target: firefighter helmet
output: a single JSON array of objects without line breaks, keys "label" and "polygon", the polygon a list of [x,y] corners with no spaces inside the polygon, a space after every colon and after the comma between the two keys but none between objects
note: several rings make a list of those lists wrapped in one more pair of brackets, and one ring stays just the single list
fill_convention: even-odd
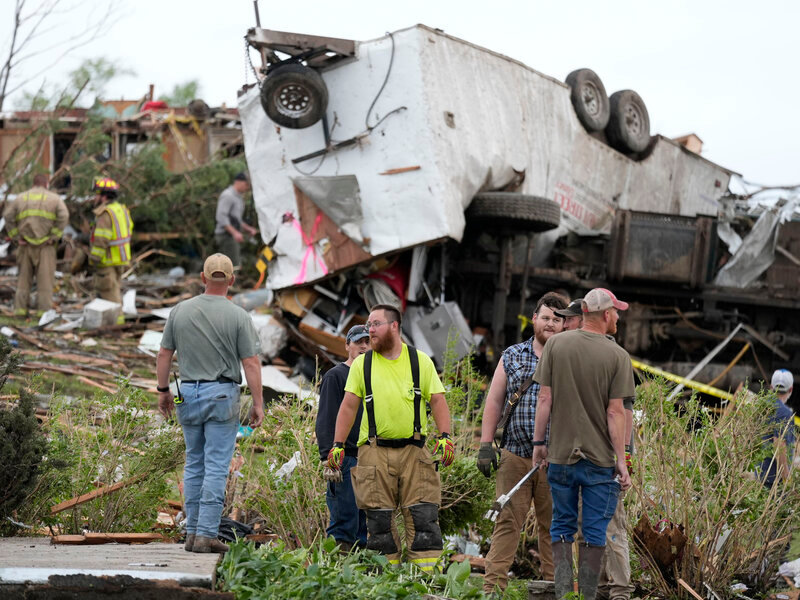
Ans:
[{"label": "firefighter helmet", "polygon": [[103,177],[95,180],[92,188],[97,194],[106,196],[112,198],[116,197],[119,190],[119,186],[117,182],[110,178]]}]

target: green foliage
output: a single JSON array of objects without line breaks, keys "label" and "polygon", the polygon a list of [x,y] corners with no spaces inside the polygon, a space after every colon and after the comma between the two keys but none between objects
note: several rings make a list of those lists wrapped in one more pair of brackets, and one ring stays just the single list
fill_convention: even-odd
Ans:
[{"label": "green foliage", "polygon": [[[150,411],[151,399],[142,391],[131,387],[123,380],[119,380],[119,392],[113,395],[98,394],[93,398],[54,398],[50,407],[51,416],[46,430],[49,442],[38,485],[26,500],[24,509],[20,509],[20,518],[29,522],[42,522],[57,527],[64,533],[78,533],[85,528],[102,531],[149,531],[165,498],[169,497],[171,488],[167,478],[183,461],[183,439],[176,425],[156,426]],[[52,516],[48,513],[50,506],[101,487],[135,478],[137,483]]]},{"label": "green foliage", "polygon": [[234,592],[238,600],[305,598],[323,598],[327,600],[394,599],[421,600],[429,594],[447,598],[472,599],[485,597],[480,588],[480,580],[471,578],[469,563],[452,563],[445,573],[429,575],[410,565],[389,566],[385,557],[370,551],[341,552],[334,539],[328,538],[306,548],[288,550],[283,543],[257,548],[251,543],[236,542],[224,557],[218,571],[224,590]]},{"label": "green foliage", "polygon": [[[240,468],[246,485],[239,495],[241,506],[251,513],[255,512],[266,527],[294,545],[308,546],[324,535],[328,520],[325,498],[325,487],[314,434],[316,411],[304,400],[289,396],[267,408],[263,424],[241,443],[241,451],[246,463]],[[297,454],[299,460],[296,469],[286,477],[277,476],[275,471]],[[255,453],[256,449],[266,448],[264,453]]]},{"label": "green foliage", "polygon": [[165,102],[171,107],[185,107],[193,100],[200,97],[200,83],[196,80],[191,80],[184,83],[175,85],[170,93],[165,95],[161,95],[158,99]]},{"label": "green foliage", "polygon": [[494,477],[487,479],[476,467],[476,450],[475,434],[480,431],[480,408],[481,388],[486,380],[473,368],[471,355],[459,360],[455,353],[456,339],[451,336],[444,357],[444,369],[441,377],[451,416],[451,433],[456,449],[456,459],[449,467],[440,469],[442,488],[442,506],[440,512],[440,526],[444,534],[455,534],[475,526],[481,534],[488,535],[491,531],[491,522],[482,517],[494,502],[495,484]]},{"label": "green foliage", "polygon": [[[0,465],[4,465],[0,471],[0,532],[8,532],[13,527],[7,519],[17,510],[34,487],[38,478],[40,465],[46,448],[46,440],[40,429],[34,413],[32,401],[29,394],[23,391],[17,402],[9,409],[0,409]],[[18,367],[21,360],[20,355],[12,351],[12,347],[5,336],[0,336],[0,391],[4,386],[9,375],[18,371]]]}]

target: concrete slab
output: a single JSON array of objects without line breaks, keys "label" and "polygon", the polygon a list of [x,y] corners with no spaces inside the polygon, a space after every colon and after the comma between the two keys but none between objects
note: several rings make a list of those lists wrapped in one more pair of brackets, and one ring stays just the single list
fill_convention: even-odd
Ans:
[{"label": "concrete slab", "polygon": [[49,538],[1,538],[0,543],[0,586],[10,584],[27,582],[45,583],[51,575],[73,575],[82,574],[96,576],[125,575],[146,580],[168,580],[177,582],[181,586],[213,589],[215,582],[215,570],[221,555],[215,554],[198,554],[184,551],[182,544],[157,543],[131,545],[123,544],[81,545],[52,545]]}]

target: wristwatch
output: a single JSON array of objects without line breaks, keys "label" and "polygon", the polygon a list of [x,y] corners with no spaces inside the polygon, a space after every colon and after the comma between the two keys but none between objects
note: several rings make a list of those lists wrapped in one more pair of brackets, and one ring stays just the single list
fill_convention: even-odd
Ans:
[{"label": "wristwatch", "polygon": [[156,387],[157,391],[161,393],[170,391],[170,389],[169,385],[163,387],[159,386]]}]

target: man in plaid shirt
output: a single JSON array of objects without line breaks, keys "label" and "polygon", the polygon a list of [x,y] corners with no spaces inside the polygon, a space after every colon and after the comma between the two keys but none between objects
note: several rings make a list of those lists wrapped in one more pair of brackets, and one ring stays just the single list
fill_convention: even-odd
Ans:
[{"label": "man in plaid shirt", "polygon": [[[485,403],[482,425],[481,444],[477,465],[486,477],[490,477],[492,466],[497,467],[496,496],[507,493],[532,467],[534,424],[539,387],[536,383],[530,384],[519,399],[505,428],[504,442],[498,468],[496,455],[492,443],[505,406],[534,373],[546,341],[553,335],[562,331],[564,319],[553,312],[567,308],[568,299],[554,292],[547,292],[537,303],[532,319],[534,334],[531,339],[505,349],[495,371]],[[549,530],[552,516],[552,501],[545,469],[540,469],[511,499],[497,519],[491,539],[491,547],[487,557],[484,591],[488,594],[498,589],[503,591],[507,584],[507,575],[518,546],[520,533],[533,500],[537,520],[539,552],[543,579],[553,580],[554,570]]]}]

